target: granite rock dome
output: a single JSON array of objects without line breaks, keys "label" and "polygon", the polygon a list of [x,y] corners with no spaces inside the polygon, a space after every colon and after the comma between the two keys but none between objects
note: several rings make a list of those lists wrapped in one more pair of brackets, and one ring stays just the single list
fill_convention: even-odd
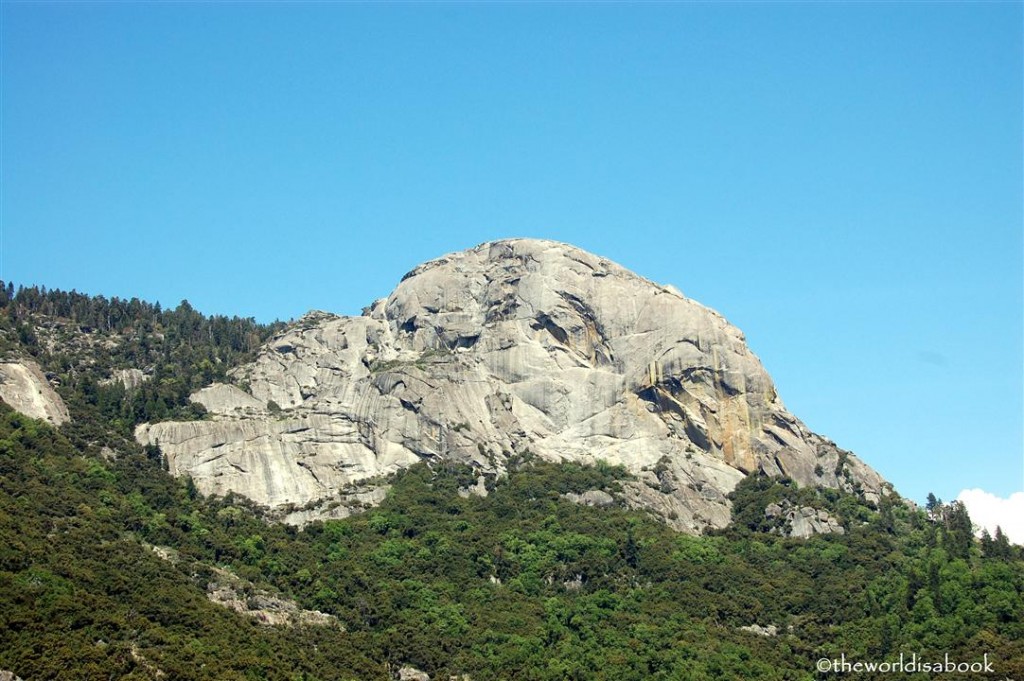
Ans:
[{"label": "granite rock dome", "polygon": [[309,313],[263,347],[255,361],[233,371],[234,385],[215,384],[192,395],[212,416],[211,420],[140,425],[138,440],[160,445],[174,474],[189,474],[203,493],[235,492],[279,510],[287,521],[301,523],[317,517],[341,517],[383,498],[382,477],[420,461],[453,460],[471,465],[482,478],[502,474],[508,456],[528,451],[544,459],[621,464],[638,477],[625,485],[623,502],[655,513],[677,529],[694,533],[729,523],[728,494],[745,474],[788,475],[800,484],[862,490],[869,498],[882,494],[887,483],[859,459],[812,432],[784,408],[771,379],[739,331],[715,311],[604,259],[563,243],[518,238],[493,242],[427,262],[408,273],[388,297],[374,302],[359,318]]}]

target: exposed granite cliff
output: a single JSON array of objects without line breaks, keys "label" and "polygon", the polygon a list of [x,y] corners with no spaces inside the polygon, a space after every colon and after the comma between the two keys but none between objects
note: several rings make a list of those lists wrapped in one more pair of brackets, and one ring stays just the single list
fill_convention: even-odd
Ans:
[{"label": "exposed granite cliff", "polygon": [[501,474],[508,454],[529,451],[545,459],[622,464],[640,478],[626,485],[625,502],[658,514],[676,529],[693,532],[729,523],[729,503],[725,496],[744,475],[758,471],[793,477],[798,483],[861,489],[870,497],[881,493],[884,481],[860,460],[813,433],[785,409],[762,365],[747,347],[742,333],[718,314],[667,286],[660,286],[602,258],[561,243],[525,239],[494,242],[425,263],[406,275],[393,293],[354,318],[311,312],[264,347],[255,361],[234,371],[235,385],[214,385],[193,395],[212,414],[212,421],[147,424],[137,430],[139,441],[160,444],[174,474],[190,474],[203,493],[237,492],[272,507],[281,507],[292,523],[325,516],[339,517],[381,499],[377,480],[421,460],[451,459],[473,465],[482,475]]},{"label": "exposed granite cliff", "polygon": [[54,390],[37,364],[27,359],[0,363],[0,399],[16,410],[32,418],[41,419],[58,426],[69,420],[68,410],[60,397]]}]

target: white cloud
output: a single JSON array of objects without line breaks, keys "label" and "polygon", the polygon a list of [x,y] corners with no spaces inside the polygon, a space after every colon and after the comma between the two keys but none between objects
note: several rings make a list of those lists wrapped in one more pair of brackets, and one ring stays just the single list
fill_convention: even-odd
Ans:
[{"label": "white cloud", "polygon": [[979,488],[962,490],[956,499],[965,505],[974,524],[980,528],[988,529],[991,535],[995,533],[996,526],[1000,526],[1010,541],[1016,544],[1024,545],[1024,492],[1014,492],[1007,498],[1002,498],[980,489]]}]

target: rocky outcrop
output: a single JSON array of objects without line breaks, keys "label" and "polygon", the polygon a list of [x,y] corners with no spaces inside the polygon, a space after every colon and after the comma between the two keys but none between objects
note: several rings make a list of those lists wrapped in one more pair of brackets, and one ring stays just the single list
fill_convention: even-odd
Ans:
[{"label": "rocky outcrop", "polygon": [[[209,574],[210,578],[205,584],[207,599],[216,604],[252,618],[258,624],[270,626],[326,626],[343,628],[336,616],[321,612],[303,609],[296,602],[256,587],[249,581],[243,579],[224,569],[197,562],[187,562],[188,566],[195,579],[201,574]],[[145,545],[161,559],[178,565],[183,559],[177,550],[166,546]]]},{"label": "rocky outcrop", "polygon": [[129,392],[136,390],[143,384],[149,380],[151,377],[141,370],[136,368],[130,368],[126,369],[117,369],[112,372],[110,377],[99,382],[104,385],[119,383]]},{"label": "rocky outcrop", "polygon": [[561,496],[571,502],[585,506],[604,507],[615,505],[615,498],[610,494],[601,490],[589,490],[581,494],[571,493],[566,493]]},{"label": "rocky outcrop", "polygon": [[17,411],[32,418],[45,420],[57,427],[70,419],[67,408],[35,362],[26,359],[21,361],[0,363],[0,399]]},{"label": "rocky outcrop", "polygon": [[813,433],[786,410],[764,368],[747,347],[742,333],[718,314],[669,287],[655,284],[609,261],[564,244],[533,239],[491,242],[423,264],[405,276],[390,297],[377,301],[356,318],[313,312],[267,343],[255,361],[234,371],[234,386],[215,385],[194,395],[211,416],[208,421],[143,425],[136,433],[141,442],[159,444],[174,474],[192,476],[201,492],[223,494],[231,490],[275,508],[305,509],[304,521],[391,473],[420,461],[454,460],[470,465],[482,475],[502,475],[509,454],[530,452],[545,459],[621,464],[639,478],[623,484],[623,502],[652,511],[677,529],[692,532],[729,523],[728,493],[745,474],[787,475],[800,483],[861,490],[871,498],[883,492],[883,479],[856,458]]},{"label": "rocky outcrop", "polygon": [[399,681],[430,681],[430,675],[409,665],[406,665],[399,668],[394,678],[395,678]]},{"label": "rocky outcrop", "polygon": [[756,624],[751,625],[739,627],[740,630],[749,632],[759,636],[768,637],[775,637],[778,633],[778,626],[771,624],[764,626]]},{"label": "rocky outcrop", "polygon": [[489,491],[486,485],[486,478],[483,476],[478,476],[474,485],[460,488],[457,492],[460,497],[464,498],[468,498],[472,496],[485,497],[489,496]]},{"label": "rocky outcrop", "polygon": [[207,585],[207,597],[212,602],[250,617],[258,624],[269,626],[317,626],[340,627],[340,623],[335,616],[321,612],[303,609],[295,602],[272,594],[264,590],[254,588],[251,584],[222,569],[212,568],[214,577]]},{"label": "rocky outcrop", "polygon": [[781,503],[769,504],[765,509],[765,517],[771,520],[780,518],[783,522],[784,533],[788,536],[806,538],[816,534],[845,534],[845,530],[838,520],[822,509],[817,509],[807,506],[796,506],[784,499]]}]

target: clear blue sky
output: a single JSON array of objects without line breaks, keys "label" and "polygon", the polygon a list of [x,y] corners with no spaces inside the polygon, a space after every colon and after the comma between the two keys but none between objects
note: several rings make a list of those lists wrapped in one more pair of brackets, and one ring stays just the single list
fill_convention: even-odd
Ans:
[{"label": "clear blue sky", "polygon": [[288,319],[314,307],[351,315],[391,290],[403,273],[421,261],[503,236],[537,236],[571,242],[684,291],[737,323],[775,378],[784,401],[807,425],[861,455],[913,499],[977,486],[1003,496],[1022,488],[1022,81],[1022,7],[1021,3],[450,4],[2,3],[2,22],[2,274],[9,281],[178,304],[184,298],[204,312]]}]

